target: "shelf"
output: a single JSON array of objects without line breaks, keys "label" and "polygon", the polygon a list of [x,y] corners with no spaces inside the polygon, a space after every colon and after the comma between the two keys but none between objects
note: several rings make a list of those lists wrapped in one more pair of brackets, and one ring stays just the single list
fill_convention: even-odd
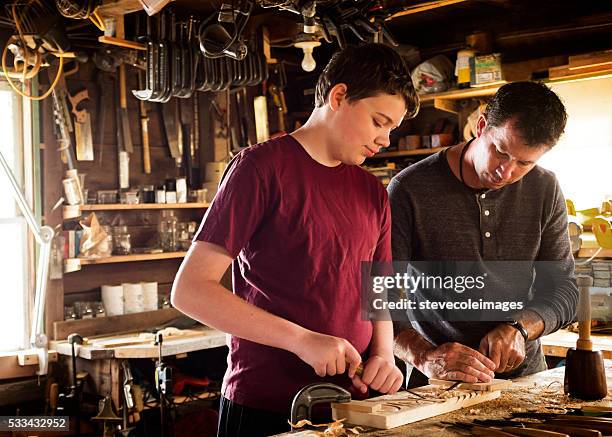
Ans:
[{"label": "shelf", "polygon": [[487,86],[462,89],[456,89],[438,93],[418,95],[422,103],[429,102],[433,102],[437,99],[450,100],[459,100],[493,95],[504,83]]},{"label": "shelf", "polygon": [[126,204],[95,204],[73,205],[63,206],[63,219],[69,219],[79,217],[83,211],[119,211],[142,210],[182,209],[204,209],[209,207],[210,203],[207,202],[203,203],[177,203],[167,204],[147,203],[130,205]]},{"label": "shelf", "polygon": [[70,258],[64,260],[64,272],[68,273],[80,270],[83,265],[91,265],[115,263],[119,263],[143,261],[147,261],[167,259],[184,258],[187,252],[182,251],[180,252],[171,252],[148,254],[139,254],[120,256],[113,256],[102,258]]},{"label": "shelf", "polygon": [[367,159],[377,159],[397,157],[408,156],[423,155],[427,155],[434,154],[447,148],[445,147],[437,147],[435,148],[425,148],[421,149],[405,150],[386,152],[379,153],[372,157]]},{"label": "shelf", "polygon": [[[507,83],[503,82],[486,86],[461,89],[455,89],[439,93],[425,94],[419,96],[421,104],[432,103],[434,107],[448,112],[457,113],[459,108],[456,101],[466,99],[491,96],[495,94],[500,87]],[[565,83],[577,81],[603,78],[612,76],[612,71],[607,70],[597,72],[578,74],[556,78],[550,78],[542,81],[543,83],[550,84]]]},{"label": "shelf", "polygon": [[152,327],[165,325],[169,321],[173,320],[181,316],[181,312],[174,308],[163,308],[157,310],[135,313],[86,319],[53,321],[53,340],[65,340],[69,334],[76,332],[85,337],[91,337],[111,334],[116,335],[129,332],[134,332]]}]

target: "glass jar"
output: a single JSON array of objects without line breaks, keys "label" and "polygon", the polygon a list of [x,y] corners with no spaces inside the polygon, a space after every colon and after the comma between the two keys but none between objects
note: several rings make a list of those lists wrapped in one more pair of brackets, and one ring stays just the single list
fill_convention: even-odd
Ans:
[{"label": "glass jar", "polygon": [[131,235],[128,233],[124,233],[118,234],[113,235],[113,250],[114,254],[119,255],[129,255],[131,252]]},{"label": "glass jar", "polygon": [[178,250],[178,240],[177,236],[178,230],[178,222],[173,210],[163,210],[161,213],[161,217],[158,229],[160,239],[161,247],[164,252],[173,252]]},{"label": "glass jar", "polygon": [[113,246],[113,253],[116,255],[129,255],[131,252],[131,236],[128,231],[128,227],[124,225],[118,226],[112,226]]}]

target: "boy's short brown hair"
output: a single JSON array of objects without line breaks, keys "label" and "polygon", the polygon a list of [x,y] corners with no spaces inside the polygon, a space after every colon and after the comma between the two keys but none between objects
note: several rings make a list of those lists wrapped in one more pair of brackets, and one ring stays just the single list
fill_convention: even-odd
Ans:
[{"label": "boy's short brown hair", "polygon": [[320,107],[324,105],[330,91],[336,84],[343,83],[347,86],[347,99],[352,101],[375,96],[381,93],[402,96],[406,105],[407,114],[404,118],[411,118],[417,115],[420,106],[419,98],[413,86],[409,70],[400,55],[393,49],[385,45],[377,43],[369,43],[358,46],[349,46],[333,55],[321,74],[316,85],[315,100],[315,106]]}]

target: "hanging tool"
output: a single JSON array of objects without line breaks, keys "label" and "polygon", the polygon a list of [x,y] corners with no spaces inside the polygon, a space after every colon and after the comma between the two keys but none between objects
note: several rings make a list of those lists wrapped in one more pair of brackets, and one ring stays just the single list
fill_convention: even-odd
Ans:
[{"label": "hanging tool", "polygon": [[159,94],[159,90],[157,89],[159,70],[159,65],[160,47],[153,39],[151,28],[152,27],[151,18],[147,16],[146,19],[146,36],[139,38],[146,43],[147,52],[146,57],[146,77],[144,89],[141,86],[139,90],[132,90],[132,94],[139,100],[151,100]]},{"label": "hanging tool", "polygon": [[[119,129],[121,133],[124,149],[127,153],[133,153],[133,144],[131,136],[127,104],[126,65],[122,62],[119,66],[119,101],[120,105],[119,114],[120,120]],[[125,39],[123,16],[116,18],[116,38]]]},{"label": "hanging tool", "polygon": [[593,278],[589,276],[577,276],[576,280],[579,290],[579,299],[578,310],[579,336],[576,347],[567,351],[564,384],[565,393],[584,400],[598,400],[607,396],[607,387],[604,363],[602,351],[592,351],[592,342],[590,338],[591,320],[590,288],[593,283]]},{"label": "hanging tool", "polygon": [[81,436],[80,429],[80,414],[81,392],[83,377],[79,378],[77,375],[76,358],[76,353],[75,344],[83,344],[83,337],[78,334],[74,333],[68,336],[67,340],[71,347],[72,381],[69,394],[59,394],[56,412],[61,415],[75,416],[75,432],[77,436]]},{"label": "hanging tool", "polygon": [[126,67],[124,63],[119,66],[119,81],[120,103],[120,129],[122,136],[124,150],[129,153],[133,153],[133,146],[130,129],[127,105],[126,78]]},{"label": "hanging tool", "polygon": [[[147,111],[144,100],[139,100],[139,106],[140,122],[142,139],[143,157],[143,169],[146,174],[151,174],[150,150],[149,135],[148,127],[149,123],[149,119]],[[139,88],[143,89],[142,88],[144,80],[143,75],[140,71],[138,77]]]},{"label": "hanging tool", "polygon": [[191,149],[192,157],[192,182],[193,186],[190,188],[198,188],[201,182],[200,163],[200,156],[199,152],[200,148],[200,117],[199,94],[195,92],[192,98],[193,125],[192,134],[192,151]]},{"label": "hanging tool", "polygon": [[[54,120],[55,121],[54,128],[57,139],[60,145],[59,151],[61,152],[62,161],[66,164],[69,170],[73,170],[75,168],[73,159],[70,134],[73,130],[70,114],[66,100],[67,93],[65,86],[65,82],[60,81],[57,86],[53,89],[52,96]],[[51,77],[50,69],[47,70]]]},{"label": "hanging tool", "polygon": [[126,437],[136,428],[132,427],[129,427],[129,418],[132,412],[135,408],[135,401],[133,389],[133,378],[131,372],[130,366],[127,360],[123,360],[121,364],[124,376],[123,389],[122,428],[120,432],[122,436]]},{"label": "hanging tool", "polygon": [[165,132],[166,139],[171,156],[175,159],[177,167],[180,167],[182,160],[179,138],[179,129],[177,125],[177,114],[176,99],[169,104],[161,105],[162,116]]},{"label": "hanging tool", "polygon": [[[121,125],[121,115],[120,111],[116,111],[116,128],[117,150],[118,174],[118,183],[120,189],[129,188],[129,153],[125,149]],[[119,92],[115,91],[115,105],[119,98]]]},{"label": "hanging tool", "polygon": [[163,437],[167,435],[166,409],[169,404],[169,397],[172,392],[172,368],[163,363],[162,347],[163,345],[163,334],[157,331],[156,335],[155,344],[159,346],[158,359],[156,364],[155,375],[156,388],[159,396],[160,414],[160,435]]},{"label": "hanging tool", "polygon": [[76,146],[76,156],[79,161],[94,161],[93,143],[91,121],[91,113],[83,106],[83,102],[89,101],[89,93],[87,89],[84,89],[74,95],[68,94],[66,95],[70,101],[75,119],[74,129]]},{"label": "hanging tool", "polygon": [[286,133],[285,120],[285,116],[283,106],[281,100],[280,93],[276,84],[270,84],[268,91],[272,98],[275,107],[277,111],[278,129],[278,134],[282,134]]}]

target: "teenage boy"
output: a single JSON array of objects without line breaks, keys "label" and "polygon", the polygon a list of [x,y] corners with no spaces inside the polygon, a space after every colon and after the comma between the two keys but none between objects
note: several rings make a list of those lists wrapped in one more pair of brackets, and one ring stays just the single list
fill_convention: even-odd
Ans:
[{"label": "teenage boy", "polygon": [[[407,116],[415,116],[419,105],[406,65],[395,51],[379,43],[347,48],[335,54],[323,71],[316,86],[315,107],[306,124],[290,134],[247,148],[233,160],[178,273],[172,289],[172,305],[193,318],[231,335],[228,368],[222,387],[219,436],[264,435],[286,431],[292,398],[300,388],[317,381],[330,381],[364,394],[368,387],[383,393],[397,392],[404,378],[394,363],[392,322],[388,321],[372,322],[361,318],[360,291],[362,261],[391,261],[390,212],[386,191],[376,178],[358,166],[389,143],[389,133]],[[218,283],[231,262],[233,266],[233,294]],[[354,373],[362,360],[365,368],[361,378]]]}]

